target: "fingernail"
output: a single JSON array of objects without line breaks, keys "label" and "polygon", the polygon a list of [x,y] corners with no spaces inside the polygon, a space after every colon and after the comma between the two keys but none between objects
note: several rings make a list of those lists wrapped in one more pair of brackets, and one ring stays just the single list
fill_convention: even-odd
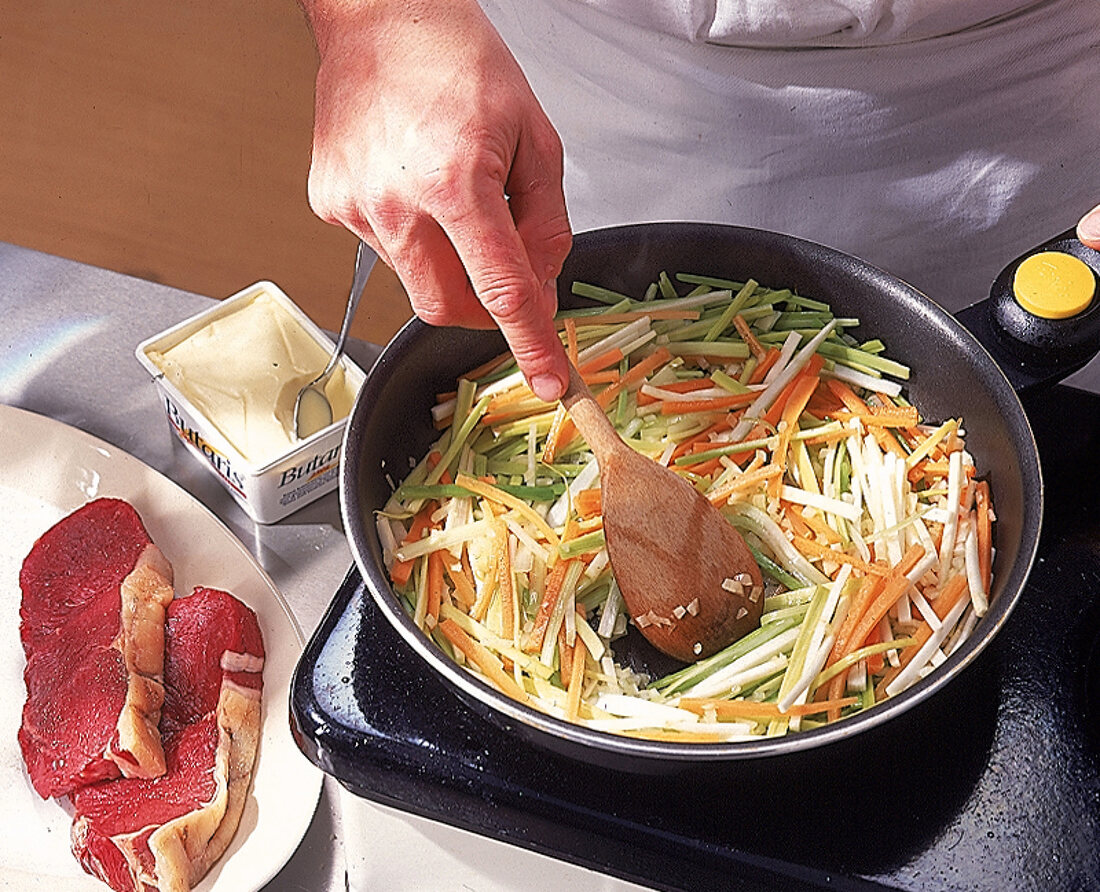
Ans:
[{"label": "fingernail", "polygon": [[564,383],[555,375],[545,373],[534,376],[531,380],[531,389],[539,399],[548,402],[554,402],[558,400],[564,391]]},{"label": "fingernail", "polygon": [[1078,228],[1078,234],[1081,239],[1093,242],[1100,242],[1100,208],[1097,208],[1087,214],[1080,222]]}]

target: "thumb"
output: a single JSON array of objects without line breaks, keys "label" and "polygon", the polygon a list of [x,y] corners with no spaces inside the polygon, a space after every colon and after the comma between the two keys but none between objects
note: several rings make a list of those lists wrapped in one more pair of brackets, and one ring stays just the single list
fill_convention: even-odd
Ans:
[{"label": "thumb", "polygon": [[1086,214],[1079,222],[1077,228],[1077,234],[1082,243],[1096,250],[1100,250],[1100,204]]}]

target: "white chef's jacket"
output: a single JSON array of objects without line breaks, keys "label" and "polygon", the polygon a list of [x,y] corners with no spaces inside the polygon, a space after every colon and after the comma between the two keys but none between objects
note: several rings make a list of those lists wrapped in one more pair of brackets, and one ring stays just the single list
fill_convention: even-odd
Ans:
[{"label": "white chef's jacket", "polygon": [[574,229],[657,220],[693,220],[735,223],[791,233],[855,254],[910,282],[951,310],[984,297],[995,274],[1023,250],[1070,227],[1100,199],[1100,0],[482,0],[521,65],[565,143],[567,200]]}]

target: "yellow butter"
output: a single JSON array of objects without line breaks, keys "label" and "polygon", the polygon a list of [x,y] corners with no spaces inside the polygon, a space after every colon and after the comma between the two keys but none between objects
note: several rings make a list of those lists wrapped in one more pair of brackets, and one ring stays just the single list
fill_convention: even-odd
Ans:
[{"label": "yellow butter", "polygon": [[[277,299],[261,290],[255,296],[234,306],[232,311],[216,317],[164,352],[149,351],[148,357],[166,377],[248,462],[261,467],[298,444],[293,432],[294,401],[300,388],[314,379],[327,364],[330,354]],[[333,421],[347,417],[356,396],[340,365],[329,380],[324,391],[333,407]]]}]

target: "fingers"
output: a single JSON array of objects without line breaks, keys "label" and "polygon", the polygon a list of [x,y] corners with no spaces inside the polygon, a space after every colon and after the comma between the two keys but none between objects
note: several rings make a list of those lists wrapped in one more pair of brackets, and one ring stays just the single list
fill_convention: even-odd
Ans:
[{"label": "fingers", "polygon": [[[501,183],[487,178],[469,182],[467,198],[450,206],[460,210],[441,213],[437,216],[465,269],[477,298],[500,328],[533,391],[543,400],[557,400],[564,391],[568,373],[564,351],[553,321],[557,303],[555,279],[546,277],[560,269],[561,258],[554,261],[552,252],[538,245],[531,250],[539,259],[539,270],[533,268],[527,245],[521,236]],[[538,229],[537,222],[527,229]]]},{"label": "fingers", "polygon": [[1100,204],[1086,214],[1079,222],[1077,228],[1078,237],[1085,245],[1100,251]]}]

